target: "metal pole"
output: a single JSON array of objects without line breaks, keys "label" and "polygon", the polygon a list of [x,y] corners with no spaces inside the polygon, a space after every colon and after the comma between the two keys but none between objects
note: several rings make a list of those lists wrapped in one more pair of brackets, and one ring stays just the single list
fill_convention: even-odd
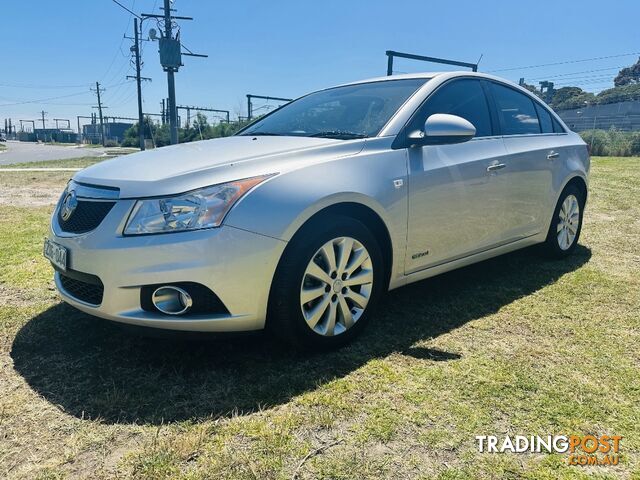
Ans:
[{"label": "metal pole", "polygon": [[96,88],[98,104],[99,115],[100,123],[101,137],[102,145],[105,146],[105,133],[103,120],[102,107],[100,95],[100,86],[99,82],[96,82]]},{"label": "metal pole", "polygon": [[134,18],[134,45],[135,51],[136,73],[137,93],[138,115],[138,125],[139,145],[141,150],[145,150],[144,129],[144,119],[142,105],[141,76],[139,41],[138,18]]},{"label": "metal pole", "polygon": [[[174,71],[171,67],[167,69],[168,90],[169,100],[168,104],[169,112],[170,136],[170,144],[178,144],[178,135],[177,112],[176,105],[175,84]],[[171,40],[172,36],[172,25],[170,0],[164,0],[164,15],[165,37]]]},{"label": "metal pole", "polygon": [[392,58],[397,57],[428,62],[459,66],[470,68],[475,72],[477,71],[479,65],[471,63],[439,58],[394,51],[392,49],[385,52],[388,57],[387,76],[392,74],[393,61]]},{"label": "metal pole", "polygon": [[168,106],[169,112],[170,136],[170,140],[171,144],[178,144],[178,123],[176,106],[175,91],[175,81],[174,74],[173,70],[169,70],[167,73],[169,96]]}]

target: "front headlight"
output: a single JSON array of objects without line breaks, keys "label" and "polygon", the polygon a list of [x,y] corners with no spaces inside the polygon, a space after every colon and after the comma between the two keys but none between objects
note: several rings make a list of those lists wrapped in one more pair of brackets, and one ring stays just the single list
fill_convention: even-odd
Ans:
[{"label": "front headlight", "polygon": [[124,235],[135,235],[187,231],[207,228],[218,227],[231,207],[248,191],[273,175],[263,175],[212,186],[175,196],[141,200],[137,201],[127,223],[124,231]]}]

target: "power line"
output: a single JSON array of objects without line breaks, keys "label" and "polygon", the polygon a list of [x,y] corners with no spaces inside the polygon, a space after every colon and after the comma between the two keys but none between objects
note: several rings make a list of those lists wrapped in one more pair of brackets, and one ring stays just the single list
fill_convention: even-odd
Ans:
[{"label": "power line", "polygon": [[[132,15],[139,19],[141,19],[141,17],[130,9],[125,6],[117,0],[111,0],[115,3],[128,12]],[[135,4],[135,2],[134,0],[132,8]]]},{"label": "power line", "polygon": [[578,63],[601,60],[636,55],[640,55],[640,52],[633,52],[629,53],[620,54],[605,56],[576,60],[571,60],[551,63],[516,67],[505,68],[486,71],[489,73],[510,71],[528,69],[544,67],[549,66],[553,66]]},{"label": "power line", "polygon": [[[127,57],[123,53],[121,49],[124,42],[125,36],[129,28],[129,24],[131,19],[131,14],[127,19],[126,26],[120,43],[114,54],[110,63],[107,69],[101,78],[101,80],[105,80],[104,79],[110,71],[119,53],[124,57]],[[133,9],[135,6],[135,0],[133,0],[132,7]],[[126,7],[125,10],[129,10]]]},{"label": "power line", "polygon": [[[76,96],[85,95],[89,92],[86,91],[82,91],[80,92],[58,96],[39,99],[29,100],[5,104],[0,104],[0,107],[12,106],[19,105],[35,103],[42,103],[46,102],[50,100],[54,100],[63,98],[67,98]],[[131,83],[131,81],[126,81],[121,83],[107,86],[106,88],[109,88],[128,83]]]},{"label": "power line", "polygon": [[82,95],[86,95],[87,93],[86,91],[71,94],[52,97],[45,98],[41,99],[31,100],[17,102],[5,104],[0,104],[0,107],[12,106],[19,105],[35,103],[42,103],[51,100],[66,98]]},{"label": "power line", "polygon": [[617,67],[611,67],[599,69],[594,69],[575,72],[569,72],[561,74],[542,76],[544,77],[536,77],[530,78],[527,80],[545,80],[551,78],[555,78],[571,76],[581,74],[599,72],[613,70],[617,70],[627,67],[625,66],[619,66]]},{"label": "power line", "polygon": [[78,88],[87,87],[92,85],[90,82],[85,84],[71,85],[29,85],[19,84],[21,85],[13,84],[0,84],[1,87],[12,88],[37,89],[57,89]]}]

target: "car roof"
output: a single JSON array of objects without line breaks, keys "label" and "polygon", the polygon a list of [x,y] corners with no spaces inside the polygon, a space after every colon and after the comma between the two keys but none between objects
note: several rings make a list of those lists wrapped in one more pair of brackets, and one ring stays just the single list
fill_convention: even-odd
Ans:
[{"label": "car roof", "polygon": [[495,80],[505,83],[516,85],[512,82],[500,77],[484,73],[467,71],[451,71],[429,72],[422,72],[376,77],[349,82],[337,86],[352,85],[366,83],[379,82],[404,79],[423,79],[430,80],[439,77],[443,77],[450,78],[464,76],[468,77],[470,76]]}]

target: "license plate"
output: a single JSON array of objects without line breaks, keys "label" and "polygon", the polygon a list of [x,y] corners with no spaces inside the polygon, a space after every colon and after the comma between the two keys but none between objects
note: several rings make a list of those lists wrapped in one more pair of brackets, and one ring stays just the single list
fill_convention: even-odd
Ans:
[{"label": "license plate", "polygon": [[66,272],[67,266],[67,248],[60,245],[48,239],[45,239],[43,253],[46,258],[51,261],[51,263],[60,269]]}]

